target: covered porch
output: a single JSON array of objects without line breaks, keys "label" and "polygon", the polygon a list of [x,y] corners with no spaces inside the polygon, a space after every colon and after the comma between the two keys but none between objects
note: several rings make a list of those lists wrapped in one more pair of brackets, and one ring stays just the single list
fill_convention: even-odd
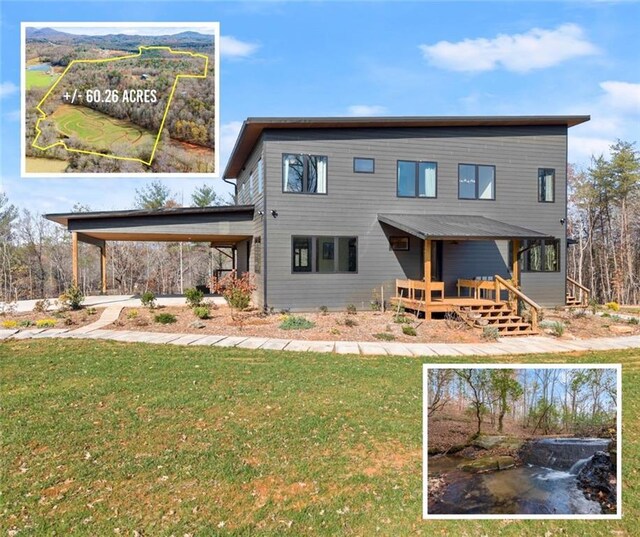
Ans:
[{"label": "covered porch", "polygon": [[[422,240],[422,278],[397,279],[395,285],[395,296],[390,300],[393,304],[423,315],[429,320],[436,313],[455,313],[472,326],[494,326],[502,333],[537,333],[539,305],[519,289],[520,279],[519,259],[522,252],[522,241],[550,238],[544,234],[532,230],[479,216],[378,214],[378,220],[384,225]],[[455,268],[443,263],[442,244],[446,241],[452,244],[469,241],[506,241],[509,245],[508,263],[501,274],[487,272],[492,265],[471,256],[457,258]],[[447,278],[447,270],[459,274],[463,265],[462,277]]]},{"label": "covered porch", "polygon": [[[158,242],[177,242],[208,243],[211,248],[218,249],[229,258],[232,268],[241,271],[249,270],[250,243],[253,237],[253,206],[221,206],[211,207],[174,208],[151,210],[137,210],[65,213],[46,214],[46,218],[63,226],[71,233],[71,247],[72,281],[77,286],[79,279],[79,242],[90,244],[100,249],[100,268],[101,294],[108,294],[108,241]],[[242,244],[247,244],[245,252],[238,246]]]}]

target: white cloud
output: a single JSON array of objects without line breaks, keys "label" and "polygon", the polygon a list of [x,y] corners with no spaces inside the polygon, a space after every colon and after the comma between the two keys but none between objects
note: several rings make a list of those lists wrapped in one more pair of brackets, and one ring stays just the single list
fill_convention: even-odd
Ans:
[{"label": "white cloud", "polygon": [[374,116],[381,115],[385,114],[387,110],[386,107],[378,105],[353,105],[348,107],[348,114],[351,116]]},{"label": "white cloud", "polygon": [[0,98],[4,98],[5,97],[13,94],[17,92],[19,88],[14,83],[10,82],[4,82],[0,83]]},{"label": "white cloud", "polygon": [[596,158],[603,154],[607,159],[610,154],[610,147],[615,141],[611,139],[583,136],[577,136],[570,133],[568,139],[568,160],[572,163],[579,163],[583,165],[588,165],[592,156]]},{"label": "white cloud", "polygon": [[221,161],[221,172],[223,172],[225,168],[234,146],[243,123],[240,121],[233,121],[221,125],[220,128],[220,144],[219,142]]},{"label": "white cloud", "polygon": [[251,55],[259,48],[259,44],[242,41],[231,36],[220,36],[220,52],[223,57],[245,58]]},{"label": "white cloud", "polygon": [[635,114],[640,114],[640,83],[633,83],[618,81],[606,81],[600,83],[600,87],[607,93],[604,98],[606,103],[613,108],[618,110]]},{"label": "white cloud", "polygon": [[21,111],[18,109],[10,111],[4,114],[5,118],[9,121],[19,121],[21,118]]},{"label": "white cloud", "polygon": [[575,57],[597,54],[597,48],[587,40],[581,27],[575,24],[565,24],[551,30],[534,28],[525,33],[512,35],[500,34],[492,39],[483,38],[467,39],[457,42],[441,41],[433,45],[419,45],[424,57],[432,64],[438,67],[455,71],[472,72],[490,71],[501,67],[509,71],[521,73],[553,66]]}]

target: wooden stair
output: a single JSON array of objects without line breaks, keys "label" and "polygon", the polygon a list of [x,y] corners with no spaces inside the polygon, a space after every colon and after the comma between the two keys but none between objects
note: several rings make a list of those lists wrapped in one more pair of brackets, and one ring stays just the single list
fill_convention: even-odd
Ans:
[{"label": "wooden stair", "polygon": [[572,295],[568,293],[566,296],[565,303],[566,307],[582,307],[583,305],[579,299]]},{"label": "wooden stair", "polygon": [[539,333],[533,329],[531,323],[527,322],[520,316],[514,314],[508,304],[503,302],[498,302],[488,305],[473,305],[457,307],[455,311],[461,319],[471,327],[483,329],[486,327],[496,327],[500,336],[525,335],[533,335]]}]

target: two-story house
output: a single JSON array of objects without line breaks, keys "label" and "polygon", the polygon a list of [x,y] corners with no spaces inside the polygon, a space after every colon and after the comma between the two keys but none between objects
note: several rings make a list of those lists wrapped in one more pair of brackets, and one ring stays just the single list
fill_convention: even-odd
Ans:
[{"label": "two-story house", "polygon": [[521,291],[542,306],[564,305],[566,291],[567,129],[589,120],[589,116],[535,116],[531,117],[389,117],[367,118],[250,118],[245,121],[224,174],[225,180],[236,179],[238,205],[254,205],[253,237],[238,244],[238,267],[257,273],[256,303],[280,309],[309,310],[323,306],[342,309],[348,304],[367,307],[374,296],[394,297],[398,280],[429,281],[428,296],[487,296],[497,275],[520,286]]}]

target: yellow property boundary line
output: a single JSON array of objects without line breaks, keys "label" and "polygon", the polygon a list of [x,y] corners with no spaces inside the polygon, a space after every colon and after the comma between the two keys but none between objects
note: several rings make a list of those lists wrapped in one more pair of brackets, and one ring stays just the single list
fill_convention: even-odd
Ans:
[{"label": "yellow property boundary line", "polygon": [[[116,57],[112,58],[91,60],[73,60],[66,68],[36,107],[41,116],[37,121],[35,127],[37,133],[31,147],[44,151],[56,146],[63,146],[66,151],[99,156],[121,160],[140,162],[146,165],[150,165],[153,160],[175,91],[180,78],[207,78],[209,58],[203,54],[186,51],[175,51],[167,46],[140,46],[137,54]],[[35,144],[42,133],[39,125],[48,115],[40,108],[46,100],[73,65],[77,63],[96,63],[117,61],[141,56],[144,50],[153,50],[166,50],[173,54],[177,54],[188,55],[205,59],[204,73],[201,75],[177,75],[171,90],[163,116],[159,130],[157,134],[151,155],[148,161],[132,157],[124,157],[91,151],[69,148],[62,140],[45,147]]]}]

